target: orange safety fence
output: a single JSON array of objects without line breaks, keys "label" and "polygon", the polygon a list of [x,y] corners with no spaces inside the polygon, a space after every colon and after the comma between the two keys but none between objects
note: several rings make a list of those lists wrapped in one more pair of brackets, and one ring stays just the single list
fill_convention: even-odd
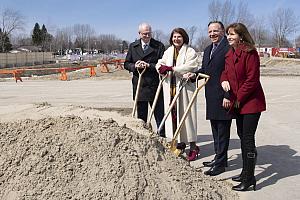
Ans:
[{"label": "orange safety fence", "polygon": [[105,60],[101,60],[100,63],[100,72],[104,73],[108,73],[109,71],[108,65],[111,64],[115,65],[115,69],[119,69],[122,70],[124,69],[124,65],[125,59],[112,59],[108,60],[104,59]]},{"label": "orange safety fence", "polygon": [[11,70],[0,70],[0,74],[12,74],[16,82],[18,81],[18,80],[22,82],[21,74],[22,74],[24,70],[22,69],[15,69]]},{"label": "orange safety fence", "polygon": [[120,70],[124,69],[124,65],[125,59],[114,59],[113,62],[115,62],[115,67],[116,69],[120,69]]},{"label": "orange safety fence", "polygon": [[21,76],[23,72],[28,71],[51,71],[60,72],[60,80],[66,81],[67,79],[68,81],[67,73],[68,71],[72,71],[81,69],[90,68],[90,76],[96,76],[95,66],[82,66],[78,67],[71,67],[53,68],[24,68],[20,69],[4,70],[0,70],[0,74],[12,74],[17,83],[18,79],[19,80],[22,82]]},{"label": "orange safety fence", "polygon": [[[68,80],[67,73],[68,71],[72,71],[86,68],[90,68],[90,76],[96,76],[95,66],[80,66],[78,67],[71,67],[51,68],[26,68],[14,69],[0,70],[0,74],[12,74],[16,82],[18,81],[18,80],[22,82],[22,80],[21,76],[23,72],[28,71],[53,71],[58,72],[61,74],[59,79],[64,81]],[[111,64],[115,65],[115,69],[118,69],[122,70],[124,69],[124,65],[125,59],[112,59],[108,60],[101,60],[100,63],[100,72],[104,73],[108,73],[109,71],[108,65]]]}]

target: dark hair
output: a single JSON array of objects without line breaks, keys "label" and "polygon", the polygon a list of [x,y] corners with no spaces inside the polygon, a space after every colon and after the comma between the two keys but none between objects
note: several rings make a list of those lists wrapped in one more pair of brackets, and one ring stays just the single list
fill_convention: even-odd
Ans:
[{"label": "dark hair", "polygon": [[214,20],[216,21],[211,21],[208,23],[208,27],[212,24],[216,23],[220,25],[222,30],[225,30],[225,28],[222,22],[220,21]]},{"label": "dark hair", "polygon": [[247,46],[248,47],[248,51],[255,49],[255,43],[249,32],[247,28],[244,24],[240,23],[231,23],[226,29],[226,33],[228,34],[229,29],[233,29],[235,33],[236,33],[240,36],[241,40],[241,42]]},{"label": "dark hair", "polygon": [[189,37],[186,31],[182,28],[176,28],[172,30],[171,35],[169,41],[170,45],[173,45],[173,41],[172,40],[174,33],[179,33],[183,38],[183,43],[188,45],[189,43]]}]

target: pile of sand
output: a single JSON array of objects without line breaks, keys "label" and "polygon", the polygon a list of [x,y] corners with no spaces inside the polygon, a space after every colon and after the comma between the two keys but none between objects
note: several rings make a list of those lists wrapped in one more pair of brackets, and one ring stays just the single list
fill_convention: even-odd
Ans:
[{"label": "pile of sand", "polygon": [[177,158],[162,145],[160,138],[154,135],[138,133],[126,127],[126,123],[120,126],[113,119],[83,118],[73,115],[56,117],[48,117],[36,120],[28,119],[15,122],[0,122],[0,199],[215,199],[238,199],[238,195],[231,191],[231,186],[225,181],[218,181],[205,176],[198,170],[190,166],[188,162],[181,158]]}]

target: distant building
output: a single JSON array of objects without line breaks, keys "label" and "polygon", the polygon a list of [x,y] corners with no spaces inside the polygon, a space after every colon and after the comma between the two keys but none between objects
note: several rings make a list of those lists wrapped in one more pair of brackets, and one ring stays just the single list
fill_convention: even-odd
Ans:
[{"label": "distant building", "polygon": [[12,49],[14,50],[12,50],[8,52],[13,53],[28,52],[40,52],[41,50],[41,48],[36,46],[28,45],[24,46],[22,46]]}]

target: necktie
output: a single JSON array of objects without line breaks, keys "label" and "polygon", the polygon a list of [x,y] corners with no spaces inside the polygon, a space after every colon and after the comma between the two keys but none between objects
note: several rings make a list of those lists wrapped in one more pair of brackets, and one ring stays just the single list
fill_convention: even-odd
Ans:
[{"label": "necktie", "polygon": [[149,47],[148,44],[144,44],[143,46],[143,50],[145,53],[148,48]]},{"label": "necktie", "polygon": [[211,58],[213,53],[217,48],[218,45],[217,44],[213,44],[213,47],[211,51],[210,58]]}]

